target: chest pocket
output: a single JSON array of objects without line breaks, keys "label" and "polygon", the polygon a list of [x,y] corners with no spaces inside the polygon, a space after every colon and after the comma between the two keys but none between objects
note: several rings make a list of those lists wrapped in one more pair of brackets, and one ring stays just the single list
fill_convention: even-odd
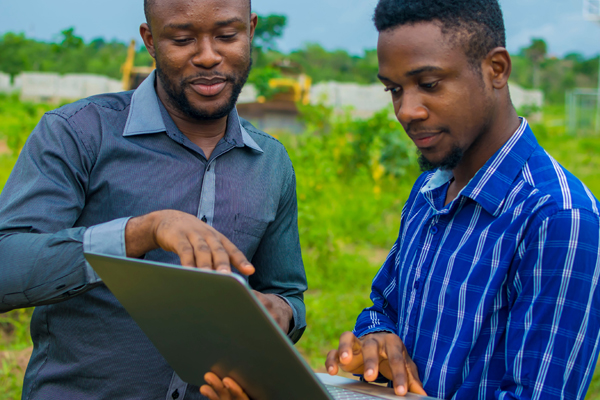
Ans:
[{"label": "chest pocket", "polygon": [[232,242],[245,254],[247,258],[251,261],[262,238],[268,226],[268,222],[260,220],[240,214],[235,215],[234,233]]}]

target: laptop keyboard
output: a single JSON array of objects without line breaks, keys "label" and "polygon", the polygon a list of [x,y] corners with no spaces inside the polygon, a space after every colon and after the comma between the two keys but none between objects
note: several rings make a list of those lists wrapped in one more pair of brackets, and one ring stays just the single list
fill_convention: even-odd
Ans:
[{"label": "laptop keyboard", "polygon": [[328,385],[324,385],[328,391],[331,396],[336,400],[374,400],[378,399],[380,400],[383,398],[375,396],[361,393],[349,390],[334,386]]}]

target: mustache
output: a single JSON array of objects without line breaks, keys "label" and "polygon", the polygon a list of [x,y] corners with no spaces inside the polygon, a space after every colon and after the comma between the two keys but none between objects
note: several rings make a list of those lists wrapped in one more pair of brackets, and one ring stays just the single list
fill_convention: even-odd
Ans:
[{"label": "mustache", "polygon": [[447,133],[450,131],[449,128],[440,126],[436,127],[417,127],[409,125],[405,128],[405,132],[409,135],[411,136],[415,136],[423,134],[434,133]]},{"label": "mustache", "polygon": [[225,74],[215,72],[211,73],[201,72],[191,76],[186,77],[181,80],[182,85],[183,84],[188,84],[195,80],[203,78],[210,79],[219,78],[234,81],[236,77],[235,75]]}]

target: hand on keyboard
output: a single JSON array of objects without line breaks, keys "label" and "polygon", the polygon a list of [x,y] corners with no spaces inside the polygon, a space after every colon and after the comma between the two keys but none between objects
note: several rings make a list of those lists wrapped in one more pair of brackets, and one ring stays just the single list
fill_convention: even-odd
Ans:
[{"label": "hand on keyboard", "polygon": [[329,351],[326,362],[326,367],[330,375],[336,375],[339,368],[347,372],[364,376],[365,380],[371,382],[377,379],[380,373],[387,378],[393,381],[394,390],[397,395],[403,396],[408,392],[426,395],[418,375],[417,367],[408,354],[402,341],[397,335],[387,332],[377,332],[358,338],[351,332],[346,332],[341,336],[338,349]]}]

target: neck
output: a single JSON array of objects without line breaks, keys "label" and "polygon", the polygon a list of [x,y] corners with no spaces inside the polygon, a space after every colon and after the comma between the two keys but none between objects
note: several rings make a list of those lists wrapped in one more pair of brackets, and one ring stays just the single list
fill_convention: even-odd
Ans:
[{"label": "neck", "polygon": [[494,119],[486,131],[482,133],[476,141],[469,148],[464,154],[458,166],[453,169],[454,180],[451,184],[449,188],[446,200],[446,204],[450,203],[494,154],[509,140],[519,127],[521,122],[514,108],[513,106],[507,107],[506,112],[500,113]]},{"label": "neck", "polygon": [[203,150],[205,156],[208,160],[219,141],[224,137],[226,131],[228,116],[214,120],[200,120],[191,117],[172,104],[159,79],[157,79],[156,90],[159,98],[162,102],[178,129],[191,141]]}]

